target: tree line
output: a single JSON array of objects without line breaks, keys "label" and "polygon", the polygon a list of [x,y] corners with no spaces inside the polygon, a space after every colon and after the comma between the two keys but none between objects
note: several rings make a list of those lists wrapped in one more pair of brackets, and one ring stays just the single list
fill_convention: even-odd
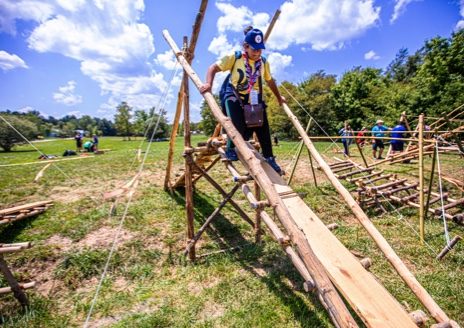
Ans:
[{"label": "tree line", "polygon": [[[347,122],[357,131],[364,126],[370,129],[378,118],[382,118],[388,125],[394,125],[404,110],[410,118],[416,117],[421,113],[431,117],[441,117],[464,103],[464,29],[452,34],[450,38],[436,37],[425,42],[422,48],[412,54],[405,48],[399,50],[395,57],[386,69],[355,67],[347,71],[338,79],[335,75],[327,74],[323,71],[318,71],[299,83],[283,82],[279,87],[281,93],[286,97],[288,104],[305,127],[312,116],[326,132],[333,135]],[[269,89],[264,89],[269,121],[272,132],[284,138],[296,138],[297,134],[290,121],[280,107]],[[207,104],[203,101],[201,113],[202,117],[201,127],[207,135],[214,130],[215,121]],[[323,133],[313,121],[310,133],[314,135]]]}]

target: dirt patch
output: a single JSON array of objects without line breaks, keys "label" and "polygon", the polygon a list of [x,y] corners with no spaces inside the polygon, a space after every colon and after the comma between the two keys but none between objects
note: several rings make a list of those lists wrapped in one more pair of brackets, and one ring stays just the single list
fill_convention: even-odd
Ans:
[{"label": "dirt patch", "polygon": [[200,312],[199,317],[203,321],[216,318],[221,316],[224,314],[225,310],[224,306],[220,304],[208,301],[209,302],[206,302],[202,311]]},{"label": "dirt patch", "polygon": [[56,247],[58,251],[64,252],[68,251],[72,246],[72,241],[70,238],[64,237],[58,235],[54,235],[46,240],[45,240],[44,244],[49,245]]},{"label": "dirt patch", "polygon": [[[102,248],[109,247],[113,242],[114,236],[117,234],[118,230],[117,228],[109,227],[101,227],[101,228],[92,232],[88,234],[81,240],[77,243],[76,247],[80,248],[83,247],[98,248]],[[118,244],[122,244],[134,238],[134,234],[122,228],[118,238]]]}]

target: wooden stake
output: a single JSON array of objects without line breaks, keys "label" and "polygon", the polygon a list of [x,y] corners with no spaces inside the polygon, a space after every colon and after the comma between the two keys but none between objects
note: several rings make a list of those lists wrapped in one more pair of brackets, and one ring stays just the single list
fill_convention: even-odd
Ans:
[{"label": "wooden stake", "polygon": [[456,235],[450,242],[449,244],[445,246],[445,247],[439,254],[436,258],[437,260],[441,260],[457,243],[458,241],[462,239],[459,235]]},{"label": "wooden stake", "polygon": [[269,26],[266,31],[264,37],[264,41],[265,43],[268,39],[273,29],[275,24],[279,17],[281,12],[279,8],[275,13],[271,21]]},{"label": "wooden stake", "polygon": [[9,269],[3,257],[3,256],[0,255],[0,270],[4,276],[6,280],[10,286],[15,298],[18,300],[23,307],[27,307],[29,304],[28,300],[18,283]]},{"label": "wooden stake", "polygon": [[424,244],[424,206],[425,208],[424,199],[424,181],[423,158],[423,151],[424,153],[423,144],[423,140],[424,118],[424,114],[420,114],[419,117],[418,132],[419,130],[419,141],[418,145],[419,149],[419,206],[420,204],[419,211],[420,238],[421,244]]}]

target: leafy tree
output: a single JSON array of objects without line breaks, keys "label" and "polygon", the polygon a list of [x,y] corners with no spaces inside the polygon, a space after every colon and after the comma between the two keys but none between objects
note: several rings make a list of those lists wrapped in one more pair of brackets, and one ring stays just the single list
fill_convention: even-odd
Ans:
[{"label": "leafy tree", "polygon": [[[199,124],[199,129],[203,131],[204,134],[208,135],[212,135],[217,124],[216,118],[214,117],[210,108],[208,104],[203,99],[201,106],[201,110],[200,112],[202,119]],[[219,97],[215,95],[216,102],[220,104]],[[181,128],[180,130],[179,128],[179,134],[180,132]]]},{"label": "leafy tree", "polygon": [[[20,144],[26,141],[12,128],[7,124],[4,120],[0,119],[0,146],[4,151],[9,152],[16,144]],[[2,116],[17,130],[26,138],[29,140],[37,137],[39,133],[35,124],[26,119],[15,116],[9,115],[7,116]]]},{"label": "leafy tree", "polygon": [[115,116],[115,126],[118,135],[122,135],[123,136],[123,140],[127,137],[129,141],[132,134],[132,125],[130,121],[132,116],[131,114],[132,108],[126,103],[128,102],[121,102],[121,104],[116,108],[117,112]]},{"label": "leafy tree", "polygon": [[106,118],[101,119],[97,118],[96,120],[97,124],[97,127],[103,136],[115,136],[117,132],[112,121],[105,119]]},{"label": "leafy tree", "polygon": [[[161,114],[154,113],[155,108],[150,108],[150,117],[146,120],[147,138],[149,141],[153,137],[154,140],[168,137],[170,132],[169,125],[168,126],[166,115],[168,113],[164,110],[161,111]],[[153,131],[157,125],[156,133]]]},{"label": "leafy tree", "polygon": [[134,121],[133,125],[135,134],[138,136],[143,136],[147,127],[149,117],[147,113],[143,110],[136,110],[134,113]]}]

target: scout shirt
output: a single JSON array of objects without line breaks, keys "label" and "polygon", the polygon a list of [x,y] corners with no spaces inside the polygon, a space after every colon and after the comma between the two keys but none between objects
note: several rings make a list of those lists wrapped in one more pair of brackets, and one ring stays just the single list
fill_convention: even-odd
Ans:
[{"label": "scout shirt", "polygon": [[[246,72],[244,58],[243,53],[240,58],[236,59],[235,54],[233,54],[224,57],[216,63],[221,71],[231,71],[231,75],[230,80],[232,84],[237,90],[241,95],[246,95],[248,88],[248,80],[246,76]],[[261,74],[262,78],[266,81],[272,80],[269,63],[266,59],[265,63],[262,59]],[[252,69],[253,74],[255,70],[255,61],[248,59],[248,62]],[[252,88],[259,92],[259,83],[258,78]]]}]

